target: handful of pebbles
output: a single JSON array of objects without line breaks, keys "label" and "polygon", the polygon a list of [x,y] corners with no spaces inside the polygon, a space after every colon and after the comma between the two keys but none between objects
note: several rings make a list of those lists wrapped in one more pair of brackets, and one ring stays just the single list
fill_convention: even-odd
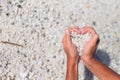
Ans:
[{"label": "handful of pebbles", "polygon": [[71,35],[71,39],[74,45],[75,44],[77,46],[77,50],[78,50],[80,56],[82,54],[82,50],[87,41],[89,41],[91,37],[90,33],[87,33],[83,35],[84,34],[80,34],[76,32],[72,32]]}]

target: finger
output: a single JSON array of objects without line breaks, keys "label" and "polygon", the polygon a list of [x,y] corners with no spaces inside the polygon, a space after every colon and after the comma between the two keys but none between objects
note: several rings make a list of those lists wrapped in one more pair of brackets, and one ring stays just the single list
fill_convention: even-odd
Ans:
[{"label": "finger", "polygon": [[72,44],[70,31],[68,30],[66,30],[65,37],[65,42],[68,44]]},{"label": "finger", "polygon": [[81,32],[79,27],[77,26],[73,26],[75,27],[68,27],[68,30],[71,32],[69,33],[74,32],[80,33]]},{"label": "finger", "polygon": [[98,44],[100,40],[98,35],[96,33],[93,38],[93,42],[97,44]]},{"label": "finger", "polygon": [[93,33],[95,32],[94,28],[90,27],[86,27],[86,26],[82,28],[84,32],[88,32]]},{"label": "finger", "polygon": [[81,33],[84,34],[88,32],[90,33],[92,37],[96,34],[97,34],[94,28],[92,27],[88,27],[86,26],[82,28]]},{"label": "finger", "polygon": [[93,45],[94,46],[95,44],[96,48],[98,44],[100,40],[99,41],[99,37],[96,33],[93,38],[92,37],[90,41],[91,47]]},{"label": "finger", "polygon": [[84,34],[88,32],[83,28],[81,28],[81,34]]},{"label": "finger", "polygon": [[[62,43],[66,42],[65,41],[67,31],[66,30],[62,39]],[[68,34],[70,33],[69,31]]]},{"label": "finger", "polygon": [[71,41],[70,34],[70,33],[67,29],[65,32],[64,38],[63,36],[62,42],[64,46],[69,45],[72,43]]},{"label": "finger", "polygon": [[86,27],[88,26],[84,27],[81,29],[81,33],[84,34],[88,32],[91,34],[91,39],[87,42],[92,46],[97,46],[99,41],[99,37],[94,28],[90,27]]}]

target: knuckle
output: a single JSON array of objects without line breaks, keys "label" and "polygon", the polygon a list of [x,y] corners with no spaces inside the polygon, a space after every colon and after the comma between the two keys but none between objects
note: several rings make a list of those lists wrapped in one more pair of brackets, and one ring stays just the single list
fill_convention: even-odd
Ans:
[{"label": "knuckle", "polygon": [[91,26],[85,26],[86,28],[93,29],[93,27]]},{"label": "knuckle", "polygon": [[89,28],[93,31],[94,31],[96,30],[92,27]]},{"label": "knuckle", "polygon": [[91,26],[85,26],[82,28],[90,30],[94,30],[95,32],[95,29]]},{"label": "knuckle", "polygon": [[97,33],[96,35],[96,39],[99,39],[99,35]]},{"label": "knuckle", "polygon": [[97,35],[95,36],[97,44],[100,42],[99,35],[95,34]]}]

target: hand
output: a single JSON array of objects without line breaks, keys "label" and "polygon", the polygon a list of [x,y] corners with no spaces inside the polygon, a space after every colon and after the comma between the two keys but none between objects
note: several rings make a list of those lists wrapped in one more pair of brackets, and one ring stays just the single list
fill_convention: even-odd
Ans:
[{"label": "hand", "polygon": [[63,45],[65,53],[66,53],[67,57],[67,59],[78,63],[80,59],[80,57],[78,53],[77,48],[72,42],[70,36],[72,31],[79,32],[78,28],[77,27],[71,28],[73,27],[69,27],[66,31],[66,32],[62,40]]},{"label": "hand", "polygon": [[71,39],[70,35],[71,37],[71,33],[72,31],[79,32],[78,28],[77,27],[71,28],[73,27],[70,27],[67,29],[62,41],[65,53],[66,53],[67,57],[67,67],[66,76],[66,80],[78,80],[78,65],[80,58],[79,53],[78,55],[77,47],[72,43]]},{"label": "hand", "polygon": [[80,58],[87,60],[85,59],[89,59],[94,58],[94,54],[96,50],[97,46],[99,42],[99,37],[97,33],[95,32],[94,28],[90,27],[83,27],[81,30],[81,34],[84,34],[88,32],[91,34],[91,38],[85,45],[82,51],[82,57]]}]

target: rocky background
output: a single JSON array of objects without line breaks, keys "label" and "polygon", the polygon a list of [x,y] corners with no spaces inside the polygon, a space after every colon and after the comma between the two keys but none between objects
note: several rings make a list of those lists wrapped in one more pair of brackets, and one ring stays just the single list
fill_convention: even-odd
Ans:
[{"label": "rocky background", "polygon": [[[61,41],[65,30],[68,26],[77,26],[81,27],[85,25],[89,25],[94,27],[99,35],[100,39],[100,43],[97,51],[96,52],[96,58],[111,68],[115,71],[120,74],[120,4],[120,0],[0,0],[0,80],[65,80],[66,68],[66,57],[64,52],[63,49]],[[91,73],[80,63],[79,68],[79,80],[99,80]]]}]

